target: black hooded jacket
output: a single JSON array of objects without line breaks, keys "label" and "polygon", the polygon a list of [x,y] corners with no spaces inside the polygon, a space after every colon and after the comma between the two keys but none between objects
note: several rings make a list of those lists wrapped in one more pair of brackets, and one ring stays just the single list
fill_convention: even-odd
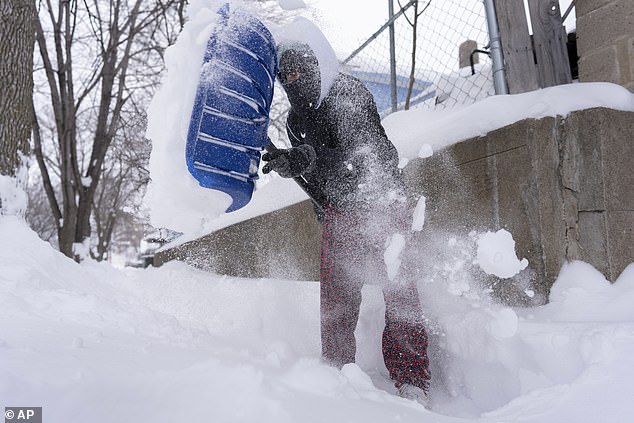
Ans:
[{"label": "black hooded jacket", "polygon": [[[314,148],[316,155],[315,165],[302,175],[309,185],[322,192],[329,201],[329,205],[341,210],[365,207],[374,208],[378,205],[388,205],[397,199],[404,197],[404,191],[398,167],[399,160],[397,150],[388,138],[383,127],[372,95],[361,81],[347,74],[339,73],[325,98],[316,107],[320,81],[318,68],[302,69],[304,73],[299,80],[291,84],[283,84],[292,107],[287,118],[287,133],[293,147],[307,143]],[[301,55],[300,62],[317,63],[310,50]],[[285,72],[288,61],[282,53],[280,63],[281,72]],[[298,63],[291,63],[295,68]]]}]

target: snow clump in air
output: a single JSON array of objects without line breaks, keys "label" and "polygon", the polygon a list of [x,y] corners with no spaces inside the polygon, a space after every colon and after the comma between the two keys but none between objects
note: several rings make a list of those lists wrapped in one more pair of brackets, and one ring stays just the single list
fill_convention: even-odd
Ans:
[{"label": "snow clump in air", "polygon": [[523,270],[528,266],[528,259],[519,260],[516,255],[515,250],[515,242],[508,231],[502,229],[494,233],[490,232],[483,234],[478,238],[477,261],[482,270],[491,275],[495,275],[501,278],[511,278]]}]

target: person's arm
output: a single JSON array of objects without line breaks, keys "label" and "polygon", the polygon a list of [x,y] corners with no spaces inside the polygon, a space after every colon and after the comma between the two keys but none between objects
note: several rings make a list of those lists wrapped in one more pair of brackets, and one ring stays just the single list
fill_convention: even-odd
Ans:
[{"label": "person's arm", "polygon": [[310,172],[315,167],[316,155],[315,151],[312,146],[302,143],[299,137],[295,136],[287,121],[287,128],[288,134],[292,147],[289,149],[279,149],[271,142],[266,148],[266,153],[261,158],[268,163],[263,167],[263,173],[267,174],[274,169],[282,177],[288,178],[292,177],[295,181],[306,193],[312,201],[319,221],[322,222],[325,209],[328,203],[328,200],[322,190],[306,181],[302,174]]}]

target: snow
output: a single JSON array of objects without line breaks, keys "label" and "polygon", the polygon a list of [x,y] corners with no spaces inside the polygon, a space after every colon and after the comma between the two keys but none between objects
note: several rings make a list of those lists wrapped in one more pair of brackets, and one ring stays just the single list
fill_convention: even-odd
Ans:
[{"label": "snow", "polygon": [[[149,127],[148,134],[153,141],[153,149],[150,167],[153,182],[146,202],[151,211],[153,226],[167,227],[186,233],[178,242],[184,242],[235,223],[306,200],[306,194],[293,183],[282,178],[273,177],[266,183],[257,186],[252,201],[244,208],[229,214],[223,214],[227,203],[214,191],[200,188],[187,172],[182,154],[189,113],[179,113],[178,119],[171,115],[166,116],[165,110],[173,110],[186,104],[181,93],[187,91],[181,85],[191,83],[190,79],[175,77],[171,80],[169,75],[152,104],[149,114]],[[393,113],[382,120],[387,133],[399,152],[400,160],[399,167],[404,167],[412,159],[428,157],[454,143],[482,135],[526,118],[538,119],[549,116],[565,116],[574,111],[597,107],[604,107],[626,111],[634,111],[634,94],[616,84],[598,82],[594,83],[577,83],[552,87],[522,94],[493,96],[467,106],[444,110],[415,109]],[[167,50],[177,58],[186,55],[178,50],[189,46],[180,44],[182,36],[175,46]],[[183,140],[178,143],[172,135],[179,126]],[[177,59],[178,66],[185,68],[181,59]],[[185,34],[189,33],[186,25]]]},{"label": "snow", "polygon": [[[120,269],[87,260],[80,265],[60,254],[30,230],[20,216],[0,215],[0,406],[42,406],[46,421],[256,422],[428,422],[623,423],[634,415],[631,385],[634,375],[634,266],[628,266],[613,284],[586,262],[564,264],[546,305],[516,309],[497,302],[473,274],[473,263],[491,265],[490,273],[501,275],[522,272],[523,262],[516,257],[511,233],[474,234],[470,239],[440,238],[435,244],[443,254],[430,265],[429,275],[417,281],[429,332],[432,379],[430,409],[396,396],[381,357],[381,332],[385,318],[381,287],[365,285],[357,331],[357,362],[338,370],[320,361],[318,282],[236,278],[199,271],[176,261],[157,269]],[[248,207],[226,215],[223,197],[197,186],[184,167],[183,148],[199,62],[220,1],[191,1],[189,21],[177,43],[167,51],[168,72],[149,110],[148,136],[153,140],[150,204],[153,224],[187,232],[182,240],[296,203],[307,197],[292,181],[275,178],[258,189]],[[416,109],[391,115],[384,121],[390,137],[397,145],[403,163],[420,155],[521,119],[567,114],[574,110],[601,106],[634,111],[634,95],[613,83],[580,83],[516,95],[492,97],[460,109],[433,112]],[[25,196],[7,179],[0,178],[3,209],[23,210]],[[407,248],[397,235],[385,247],[385,265],[396,274]],[[424,228],[424,201],[422,197],[412,219],[413,228]]]},{"label": "snow", "polygon": [[306,5],[303,0],[278,0],[278,2],[281,8],[285,10],[293,10],[302,9],[306,7]]},{"label": "snow", "polygon": [[593,83],[576,83],[551,87],[521,94],[491,96],[470,105],[446,110],[417,109],[408,111],[400,111],[387,116],[383,122],[389,137],[399,150],[401,156],[409,159],[416,158],[423,143],[429,144],[436,151],[460,141],[483,135],[491,131],[511,124],[524,119],[538,119],[550,116],[567,116],[570,112],[597,107],[605,107],[617,110],[634,111],[634,94],[619,85],[602,82]]},{"label": "snow", "polygon": [[[217,10],[225,3],[220,0],[193,0],[187,10],[189,18],[175,44],[167,49],[165,59],[167,72],[148,109],[148,120],[147,137],[152,140],[152,150],[149,164],[151,180],[144,203],[150,211],[151,224],[155,227],[165,227],[185,233],[180,242],[194,238],[223,226],[307,199],[306,195],[294,185],[278,181],[268,189],[256,190],[251,204],[258,204],[258,210],[248,207],[225,216],[224,212],[231,203],[231,198],[223,192],[202,188],[187,170],[184,154],[187,134],[199,73],[208,39],[217,20]],[[322,79],[323,97],[334,80],[339,65],[334,52],[317,26],[304,18],[299,17],[287,25],[270,29],[277,42],[300,41],[307,43],[312,47],[323,66]],[[279,196],[274,194],[275,207],[271,208],[270,191],[287,191],[280,203]],[[245,7],[241,2],[236,1],[231,3],[234,8]]]},{"label": "snow", "polygon": [[433,149],[431,145],[427,144],[423,144],[420,148],[418,155],[419,158],[424,158],[431,157],[433,154]]},{"label": "snow", "polygon": [[415,232],[420,232],[423,228],[425,220],[426,202],[426,197],[422,195],[418,200],[413,213],[413,218],[412,223],[411,230]]},{"label": "snow", "polygon": [[16,177],[12,177],[0,174],[0,215],[23,215],[27,207],[28,199],[26,194],[23,189],[21,181],[25,180],[25,174],[26,170],[24,168]]},{"label": "snow", "polygon": [[511,278],[523,270],[528,266],[528,259],[519,260],[516,255],[515,250],[515,243],[511,233],[504,229],[501,229],[496,232],[489,232],[479,235],[477,243],[478,245],[476,259],[481,269],[488,274],[497,276],[501,278]]},{"label": "snow", "polygon": [[404,236],[399,233],[392,234],[387,243],[384,253],[384,260],[387,270],[387,274],[390,281],[394,281],[399,271],[402,261],[401,254],[406,246],[406,241]]},{"label": "snow", "polygon": [[188,172],[185,161],[185,148],[187,133],[199,75],[207,42],[218,16],[217,11],[224,2],[220,0],[205,2],[201,0],[192,2],[188,8],[188,20],[174,45],[166,50],[165,61],[167,72],[158,91],[153,98],[148,110],[147,136],[152,142],[152,149],[149,166],[151,179],[145,201],[150,211],[151,223],[156,227],[166,227],[182,232],[199,232],[208,220],[223,213],[232,202],[231,197],[223,192],[201,188],[198,183]]},{"label": "snow", "polygon": [[553,288],[549,305],[524,309],[504,307],[491,299],[472,281],[467,280],[472,295],[454,295],[446,281],[432,284],[419,281],[431,336],[430,351],[433,373],[430,410],[394,395],[381,359],[380,343],[384,312],[380,288],[366,285],[357,333],[358,345],[357,362],[338,370],[319,361],[319,283],[264,279],[242,279],[206,273],[177,262],[146,270],[117,268],[89,261],[79,265],[42,242],[19,217],[1,216],[0,221],[0,304],[0,406],[42,405],[46,421],[93,422],[131,421],[176,422],[296,422],[351,421],[378,422],[549,422],[625,422],[634,413],[630,383],[634,374],[634,265],[629,266],[613,285],[587,263],[577,262],[566,264]]}]

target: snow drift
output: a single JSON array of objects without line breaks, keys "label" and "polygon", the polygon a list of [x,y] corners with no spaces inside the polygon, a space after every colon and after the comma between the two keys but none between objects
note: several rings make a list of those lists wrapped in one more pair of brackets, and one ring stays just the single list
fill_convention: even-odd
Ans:
[{"label": "snow drift", "polygon": [[15,217],[0,217],[0,305],[0,406],[42,405],[46,421],[95,422],[129,421],[308,422],[338,421],[533,422],[626,422],[634,411],[629,394],[634,371],[634,269],[631,265],[614,284],[608,283],[592,266],[579,262],[566,265],[552,291],[549,305],[528,309],[512,309],[497,304],[475,286],[458,294],[445,282],[423,287],[424,303],[435,300],[429,312],[432,341],[433,374],[431,411],[394,395],[381,360],[382,299],[378,287],[366,286],[357,335],[359,347],[357,363],[338,370],[320,363],[319,338],[318,283],[312,282],[237,279],[205,273],[174,262],[156,270],[118,269],[90,262],[79,265],[52,249]]}]

